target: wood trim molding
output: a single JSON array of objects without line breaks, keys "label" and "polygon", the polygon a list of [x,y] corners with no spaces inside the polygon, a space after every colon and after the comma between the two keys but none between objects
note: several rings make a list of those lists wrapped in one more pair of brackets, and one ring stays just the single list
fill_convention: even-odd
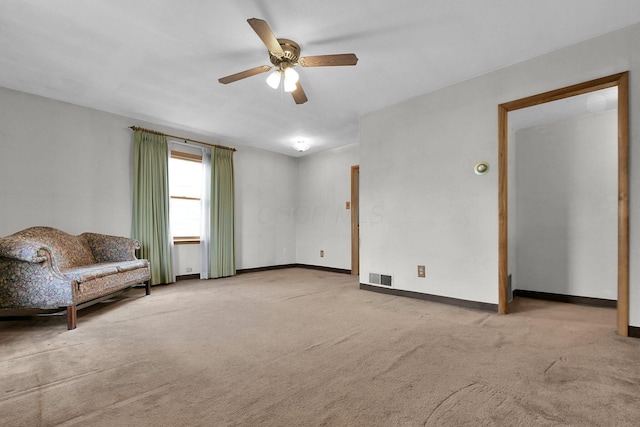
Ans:
[{"label": "wood trim molding", "polygon": [[498,162],[499,166],[498,189],[499,216],[498,293],[498,307],[501,314],[508,314],[508,146],[508,112],[603,89],[618,86],[618,254],[617,333],[623,336],[628,336],[629,332],[629,196],[629,154],[629,94],[628,71],[609,76],[501,104],[498,107]]},{"label": "wood trim molding", "polygon": [[203,156],[175,150],[171,150],[171,157],[173,158],[200,163],[202,163],[202,157]]},{"label": "wood trim molding", "polygon": [[628,77],[628,72],[624,72],[600,78],[558,89],[527,97],[501,104],[507,111],[512,111],[537,105],[563,99],[574,96],[592,92],[616,86],[619,86],[619,81],[626,76]]},{"label": "wood trim molding", "polygon": [[351,274],[355,275],[359,275],[360,267],[359,220],[359,165],[351,166],[351,266],[352,264]]},{"label": "wood trim molding", "polygon": [[198,236],[194,236],[192,237],[174,237],[174,245],[191,244],[200,244],[200,237]]},{"label": "wood trim molding", "polygon": [[628,336],[629,327],[629,157],[629,90],[628,73],[622,73],[618,80],[618,196],[618,295],[617,330],[620,335]]},{"label": "wood trim molding", "polygon": [[498,181],[499,203],[498,209],[499,223],[499,248],[498,261],[499,285],[498,292],[499,296],[498,311],[501,314],[508,314],[508,273],[508,179],[508,108],[499,105],[498,110],[499,135],[498,160]]}]

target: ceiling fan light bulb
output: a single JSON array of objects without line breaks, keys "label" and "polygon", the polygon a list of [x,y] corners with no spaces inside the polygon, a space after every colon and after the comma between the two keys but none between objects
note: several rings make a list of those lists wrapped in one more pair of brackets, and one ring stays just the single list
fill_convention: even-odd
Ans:
[{"label": "ceiling fan light bulb", "polygon": [[281,78],[281,73],[278,69],[269,75],[266,80],[267,83],[271,88],[276,89],[279,87]]},{"label": "ceiling fan light bulb", "polygon": [[287,81],[285,78],[284,85],[284,91],[287,92],[291,92],[295,91],[297,87],[295,82]]},{"label": "ceiling fan light bulb", "polygon": [[284,69],[284,75],[285,83],[293,84],[297,83],[299,79],[299,75],[293,68],[289,67]]}]

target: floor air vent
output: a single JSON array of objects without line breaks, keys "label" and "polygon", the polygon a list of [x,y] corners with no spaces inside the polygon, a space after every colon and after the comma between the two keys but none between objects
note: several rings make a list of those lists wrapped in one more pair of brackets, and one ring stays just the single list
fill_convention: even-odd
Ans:
[{"label": "floor air vent", "polygon": [[388,275],[381,274],[375,273],[369,273],[369,283],[374,284],[386,286],[392,286],[392,276]]}]

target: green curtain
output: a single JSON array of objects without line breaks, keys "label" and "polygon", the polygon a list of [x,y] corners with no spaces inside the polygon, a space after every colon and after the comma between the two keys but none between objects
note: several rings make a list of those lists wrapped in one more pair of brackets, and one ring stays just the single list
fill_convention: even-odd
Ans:
[{"label": "green curtain", "polygon": [[235,212],[234,179],[233,150],[213,147],[211,155],[211,187],[210,210],[210,248],[209,253],[211,273],[208,277],[215,278],[236,275],[235,258]]},{"label": "green curtain", "polygon": [[151,263],[151,281],[152,285],[172,282],[171,240],[169,222],[169,191],[168,170],[169,146],[166,136],[153,134],[141,131],[134,131],[134,178],[132,236],[141,242],[141,248],[138,252],[138,257],[146,259]]}]

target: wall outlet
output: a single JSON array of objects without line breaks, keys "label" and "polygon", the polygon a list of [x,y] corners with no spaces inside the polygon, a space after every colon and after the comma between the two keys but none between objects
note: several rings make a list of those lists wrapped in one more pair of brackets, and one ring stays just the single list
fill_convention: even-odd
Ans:
[{"label": "wall outlet", "polygon": [[417,268],[418,273],[418,277],[423,278],[426,276],[426,269],[424,265],[418,265]]},{"label": "wall outlet", "polygon": [[320,257],[324,257],[324,250],[320,250]]},{"label": "wall outlet", "polygon": [[187,267],[186,270],[186,272],[192,272],[192,268],[191,267]]}]

